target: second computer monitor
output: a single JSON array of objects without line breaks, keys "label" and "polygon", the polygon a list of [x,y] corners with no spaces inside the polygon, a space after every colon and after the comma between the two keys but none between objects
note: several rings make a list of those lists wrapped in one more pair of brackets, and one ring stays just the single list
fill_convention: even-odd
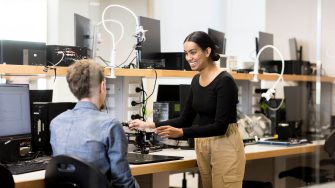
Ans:
[{"label": "second computer monitor", "polygon": [[53,90],[31,90],[29,91],[30,95],[30,99],[32,105],[35,102],[52,102]]},{"label": "second computer monitor", "polygon": [[208,34],[214,42],[217,48],[216,50],[215,48],[215,52],[219,54],[225,54],[226,43],[225,34],[224,32],[219,31],[209,28],[208,29]]},{"label": "second computer monitor", "polygon": [[[273,41],[274,39],[273,34],[264,32],[259,32],[258,45],[256,52],[259,53],[259,52],[264,46],[269,45],[273,45],[274,42]],[[273,61],[274,57],[273,49],[271,48],[266,48],[268,49],[264,49],[264,51],[260,54],[259,58],[259,62],[264,62]]]},{"label": "second computer monitor", "polygon": [[0,121],[1,119],[0,128],[0,140],[9,140],[27,138],[31,138],[31,120],[30,111],[29,88],[29,84],[0,84]]},{"label": "second computer monitor", "polygon": [[150,18],[141,16],[139,16],[139,24],[144,27],[143,28],[144,30],[148,30],[145,32],[145,41],[141,44],[140,57],[140,62],[144,62],[161,59],[160,58],[161,49],[160,32],[160,20]]}]

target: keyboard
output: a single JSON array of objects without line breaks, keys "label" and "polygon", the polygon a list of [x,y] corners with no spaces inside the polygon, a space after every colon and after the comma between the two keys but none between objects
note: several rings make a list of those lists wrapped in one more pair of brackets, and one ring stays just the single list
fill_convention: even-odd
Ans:
[{"label": "keyboard", "polygon": [[50,158],[46,158],[40,157],[42,158],[37,158],[32,160],[26,161],[20,161],[16,163],[14,163],[2,164],[14,175],[16,175],[31,172],[42,170],[45,170],[49,160],[50,160]]}]

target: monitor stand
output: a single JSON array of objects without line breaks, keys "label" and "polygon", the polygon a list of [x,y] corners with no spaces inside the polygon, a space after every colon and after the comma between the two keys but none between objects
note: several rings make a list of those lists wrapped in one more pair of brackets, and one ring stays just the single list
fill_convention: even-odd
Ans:
[{"label": "monitor stand", "polygon": [[18,162],[20,159],[20,141],[16,140],[8,140],[6,141],[0,141],[0,162],[3,163],[9,163]]}]

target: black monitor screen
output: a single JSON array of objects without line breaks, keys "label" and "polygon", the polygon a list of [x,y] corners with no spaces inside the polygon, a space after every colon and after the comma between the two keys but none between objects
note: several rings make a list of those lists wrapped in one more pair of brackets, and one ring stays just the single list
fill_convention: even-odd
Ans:
[{"label": "black monitor screen", "polygon": [[160,30],[160,20],[158,20],[146,17],[139,16],[139,24],[144,27],[142,28],[148,32],[145,32],[145,40],[142,44],[142,48],[140,54],[140,61],[144,62],[148,60],[157,60],[161,58],[160,55],[161,51]]},{"label": "black monitor screen", "polygon": [[298,60],[298,56],[297,52],[298,52],[297,42],[295,38],[290,38],[289,41],[289,45],[291,60]]},{"label": "black monitor screen", "polygon": [[291,60],[295,60],[302,61],[302,46],[298,46],[296,38],[290,38],[289,41],[289,45]]},{"label": "black monitor screen", "polygon": [[4,63],[9,64],[18,64],[20,65],[24,64],[29,65],[45,65],[46,59],[46,44],[41,42],[18,41],[10,40],[0,40],[1,51],[0,52],[0,64]]},{"label": "black monitor screen", "polygon": [[75,13],[74,16],[74,26],[75,24],[74,31],[75,45],[81,47],[86,47],[88,50],[88,54],[91,58],[92,57],[93,51],[94,27],[90,19]]},{"label": "black monitor screen", "polygon": [[285,100],[286,116],[286,120],[289,121],[299,121],[304,119],[304,114],[307,114],[306,109],[308,109],[307,104],[307,92],[305,91],[303,86],[285,86],[284,89]]},{"label": "black monitor screen", "polygon": [[159,85],[158,87],[157,96],[157,100],[155,101],[160,102],[177,101],[179,101],[179,85]]},{"label": "black monitor screen", "polygon": [[[269,45],[273,45],[273,34],[264,32],[259,32],[258,45],[258,49],[261,50],[264,46]],[[259,57],[259,62],[273,61],[274,57],[273,50],[272,48],[268,48],[264,50],[263,51]]]},{"label": "black monitor screen", "polygon": [[225,54],[225,45],[226,47],[225,40],[225,34],[222,32],[209,28],[208,29],[208,34],[214,42],[217,48],[216,50],[215,48],[215,52],[219,54]]},{"label": "black monitor screen", "polygon": [[28,91],[30,92],[30,101],[32,105],[35,102],[52,102],[53,90],[32,90]]},{"label": "black monitor screen", "polygon": [[14,138],[12,139],[30,137],[31,135],[31,123],[30,110],[29,89],[29,85],[24,84],[20,85],[0,84],[0,121],[1,119],[0,128],[0,139]]}]

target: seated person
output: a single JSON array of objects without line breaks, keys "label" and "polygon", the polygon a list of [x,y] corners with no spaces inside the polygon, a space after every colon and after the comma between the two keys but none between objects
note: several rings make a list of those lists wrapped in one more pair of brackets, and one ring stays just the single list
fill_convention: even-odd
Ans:
[{"label": "seated person", "polygon": [[78,157],[93,164],[110,179],[113,187],[139,187],[136,179],[132,176],[127,158],[127,152],[128,142],[120,122],[106,113],[99,111],[104,108],[106,93],[106,82],[103,73],[103,68],[91,60],[79,60],[69,67],[66,77],[70,90],[79,101],[73,109],[64,112],[53,119],[50,125],[51,136],[50,141],[54,156],[62,154]]}]

